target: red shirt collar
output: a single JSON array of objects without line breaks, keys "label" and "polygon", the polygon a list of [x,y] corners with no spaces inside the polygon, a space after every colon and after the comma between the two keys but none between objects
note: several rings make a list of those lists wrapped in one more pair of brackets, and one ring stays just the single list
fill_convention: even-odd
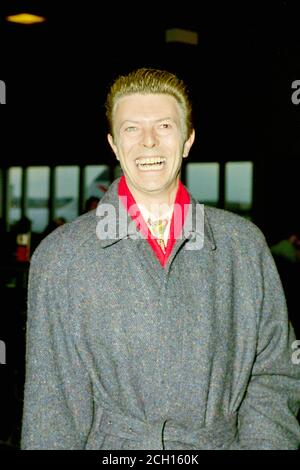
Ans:
[{"label": "red shirt collar", "polygon": [[[137,227],[148,241],[155,254],[164,268],[166,264],[174,246],[176,240],[180,234],[184,223],[190,201],[190,195],[179,179],[179,182],[174,205],[174,209],[171,222],[168,242],[166,248],[166,252],[164,253],[158,244],[157,239],[153,236],[148,227],[127,184],[124,174],[120,179],[118,187],[118,195],[132,219],[136,224]],[[175,209],[179,211],[176,215],[176,219],[174,219],[174,215]],[[175,226],[174,220],[176,220],[176,224]]]}]

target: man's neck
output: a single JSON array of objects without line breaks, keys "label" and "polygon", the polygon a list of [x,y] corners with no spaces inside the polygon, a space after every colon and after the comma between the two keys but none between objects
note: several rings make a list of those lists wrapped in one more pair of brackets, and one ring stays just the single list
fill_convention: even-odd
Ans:
[{"label": "man's neck", "polygon": [[127,183],[130,190],[136,202],[139,206],[142,205],[148,212],[152,214],[157,215],[158,213],[163,214],[169,211],[173,208],[178,188],[179,179],[172,188],[168,188],[168,190],[160,193],[147,194],[137,190],[133,187]]}]

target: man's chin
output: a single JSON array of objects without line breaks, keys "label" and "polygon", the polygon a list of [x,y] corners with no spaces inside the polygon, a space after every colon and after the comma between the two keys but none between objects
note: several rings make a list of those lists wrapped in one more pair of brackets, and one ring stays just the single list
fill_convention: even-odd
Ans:
[{"label": "man's chin", "polygon": [[[135,189],[139,191],[146,192],[159,192],[164,190],[168,186],[165,181],[157,181],[157,178],[149,179],[151,178],[141,178],[139,177],[134,180],[130,180],[131,185],[134,186]],[[127,181],[128,183],[128,178]]]},{"label": "man's chin", "polygon": [[164,186],[140,186],[137,188],[135,188],[139,191],[144,193],[145,194],[151,194],[153,195],[163,193],[166,189],[166,187]]}]

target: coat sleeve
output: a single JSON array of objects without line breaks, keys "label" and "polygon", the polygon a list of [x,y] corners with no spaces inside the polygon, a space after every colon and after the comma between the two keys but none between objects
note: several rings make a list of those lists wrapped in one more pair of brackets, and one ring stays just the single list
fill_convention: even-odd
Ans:
[{"label": "coat sleeve", "polygon": [[266,243],[264,242],[255,277],[259,276],[260,292],[258,303],[258,327],[256,356],[246,394],[239,410],[239,449],[276,449],[285,450],[298,448],[300,441],[300,428],[296,416],[299,409],[300,397],[300,365],[295,354],[295,337],[293,329],[288,320],[285,298],[279,276],[272,256]]},{"label": "coat sleeve", "polygon": [[21,444],[21,449],[84,449],[91,425],[93,410],[91,383],[81,360],[79,351],[75,341],[76,333],[76,323],[70,310],[67,280],[67,256],[61,256],[59,244],[56,237],[51,234],[38,248],[32,257],[29,275],[26,339],[26,372],[22,429]]}]

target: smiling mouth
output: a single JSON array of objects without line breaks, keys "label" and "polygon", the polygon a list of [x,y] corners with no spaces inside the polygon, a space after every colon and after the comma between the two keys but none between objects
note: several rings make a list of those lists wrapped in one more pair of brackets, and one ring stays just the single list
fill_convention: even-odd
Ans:
[{"label": "smiling mouth", "polygon": [[166,157],[153,157],[151,158],[140,158],[136,159],[136,164],[139,169],[144,170],[157,170],[161,169],[164,165],[166,161]]}]

